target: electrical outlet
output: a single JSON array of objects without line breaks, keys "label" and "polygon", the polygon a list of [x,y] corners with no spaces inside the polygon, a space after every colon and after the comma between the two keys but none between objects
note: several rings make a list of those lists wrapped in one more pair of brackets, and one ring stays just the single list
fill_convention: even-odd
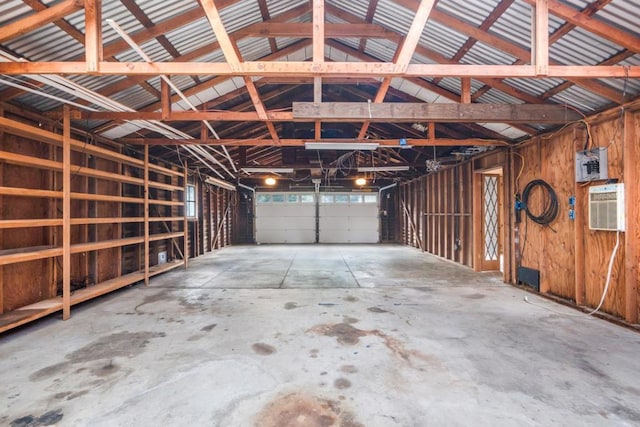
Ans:
[{"label": "electrical outlet", "polygon": [[574,196],[570,196],[569,199],[569,205],[570,207],[574,207],[576,204],[576,197]]},{"label": "electrical outlet", "polygon": [[575,210],[573,209],[569,209],[569,213],[568,213],[570,221],[571,220],[575,220]]}]

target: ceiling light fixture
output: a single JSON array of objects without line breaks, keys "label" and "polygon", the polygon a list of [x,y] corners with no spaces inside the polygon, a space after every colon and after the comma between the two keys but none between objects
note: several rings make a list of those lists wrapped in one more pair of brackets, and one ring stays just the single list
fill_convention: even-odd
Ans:
[{"label": "ceiling light fixture", "polygon": [[275,178],[271,177],[267,177],[265,180],[265,184],[269,186],[274,186],[277,182]]},{"label": "ceiling light fixture", "polygon": [[361,186],[363,186],[367,184],[367,180],[364,178],[360,177],[355,180],[356,185]]},{"label": "ceiling light fixture", "polygon": [[274,167],[276,168],[262,167],[246,167],[241,170],[247,173],[291,173],[295,172],[293,168],[282,168]]},{"label": "ceiling light fixture", "polygon": [[387,172],[404,171],[408,171],[410,168],[410,166],[379,166],[377,167],[358,167],[357,170],[359,172]]},{"label": "ceiling light fixture", "polygon": [[362,143],[354,142],[356,143],[334,142],[305,142],[305,149],[328,150],[343,150],[347,151],[352,150],[360,150],[371,151],[375,150],[379,147],[379,143]]},{"label": "ceiling light fixture", "polygon": [[232,191],[236,191],[236,186],[226,181],[211,177],[209,177],[204,181],[207,183],[216,186]]}]

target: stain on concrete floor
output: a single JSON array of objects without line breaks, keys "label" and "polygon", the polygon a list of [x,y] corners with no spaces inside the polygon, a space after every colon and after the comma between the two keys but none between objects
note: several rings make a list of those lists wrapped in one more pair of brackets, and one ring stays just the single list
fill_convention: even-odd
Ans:
[{"label": "stain on concrete floor", "polygon": [[256,418],[255,427],[365,427],[357,421],[351,412],[344,410],[339,402],[301,393],[292,393],[287,395],[280,397],[268,404]]},{"label": "stain on concrete floor", "polygon": [[10,423],[10,427],[31,427],[52,426],[59,422],[63,419],[63,414],[62,409],[55,409],[47,412],[40,416],[29,415],[15,419]]},{"label": "stain on concrete floor", "polygon": [[276,352],[276,348],[270,345],[263,343],[256,343],[252,345],[252,348],[254,352],[260,355],[270,355]]}]

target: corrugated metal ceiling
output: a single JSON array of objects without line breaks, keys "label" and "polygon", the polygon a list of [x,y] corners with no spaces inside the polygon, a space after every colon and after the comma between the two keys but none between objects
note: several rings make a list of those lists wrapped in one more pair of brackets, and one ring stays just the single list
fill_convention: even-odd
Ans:
[{"label": "corrugated metal ceiling", "polygon": [[[83,45],[54,24],[48,24],[36,30],[2,43],[2,47],[30,61],[62,61],[80,58],[84,52]],[[560,64],[597,64],[619,53],[622,48],[604,38],[575,27],[550,47],[550,58]],[[531,28],[531,7],[522,0],[516,0],[489,29],[489,33],[523,49],[529,49]],[[183,55],[214,42],[216,38],[207,19],[202,17],[166,33],[165,37],[178,52]],[[448,58],[453,57],[469,38],[465,35],[431,19],[421,35],[420,45]],[[498,4],[500,0],[439,0],[437,10],[477,27],[487,18]],[[595,14],[597,18],[637,36],[640,19],[640,1],[614,0]],[[137,0],[136,4],[155,25],[200,7],[196,0],[180,0],[169,2],[158,0]],[[256,0],[241,0],[221,10],[221,17],[229,33],[263,21],[260,9]],[[405,35],[412,22],[414,13],[391,0],[379,0],[372,22]],[[593,112],[610,105],[611,101],[584,88],[574,85],[551,97],[549,101],[573,106],[587,112]],[[489,44],[478,42],[462,57],[461,63],[469,64],[510,64],[519,59]],[[115,20],[128,34],[134,34],[146,28],[120,1],[104,1],[102,18]],[[541,97],[549,90],[563,83],[562,79],[504,79],[504,83],[534,97]],[[111,96],[132,109],[158,102],[156,97],[136,84]],[[251,37],[238,40],[238,46],[245,60],[256,60],[271,53],[271,46],[266,38]],[[192,96],[195,103],[207,102],[244,85],[240,77],[213,86],[205,85]],[[385,39],[369,39],[366,44],[364,54],[381,61],[391,61],[398,47],[396,42]],[[405,79],[394,79],[393,87],[427,102],[451,102],[451,100],[429,91]],[[8,0],[0,3],[0,26],[24,17],[34,12],[20,0]],[[365,19],[369,5],[369,0],[327,0],[328,4],[356,18]],[[92,90],[99,90],[125,79],[117,76],[70,76],[72,80]],[[600,79],[599,82],[618,92],[626,91],[627,98],[640,95],[639,80]],[[143,50],[155,61],[170,61],[174,58],[156,38],[140,43]],[[33,94],[19,96],[16,100],[44,112],[59,107],[60,102]],[[266,0],[271,18],[296,7],[309,4],[308,0]],[[494,88],[483,94],[476,102],[522,103],[523,101]],[[310,58],[312,48],[308,47],[285,55],[280,61],[304,61]],[[326,56],[335,61],[358,61],[354,57],[333,47],[326,47]],[[460,79],[441,79],[437,85],[454,94],[460,94]],[[80,32],[84,32],[84,12],[78,11],[64,18]],[[218,48],[192,60],[222,62],[225,57]],[[198,83],[191,77],[173,77],[173,81],[184,91]],[[115,56],[118,61],[140,61],[139,55],[129,48]],[[121,39],[106,23],[103,28],[103,38],[105,45]],[[302,40],[298,37],[276,38],[276,46],[280,49]],[[357,38],[342,38],[337,41],[352,49],[359,49],[361,40]],[[585,0],[563,0],[565,4],[580,10],[592,3]],[[640,55],[636,54],[622,61],[621,65],[640,66]],[[565,22],[551,14],[549,25],[551,33]],[[493,126],[509,138],[523,136],[512,129]],[[44,87],[46,93],[66,99],[73,98],[56,89]],[[432,59],[418,53],[412,58],[415,63],[435,63]],[[311,22],[311,14],[307,12],[288,21],[293,22]],[[341,23],[345,20],[329,14],[326,22]],[[159,91],[159,77],[147,79],[155,89]],[[473,80],[472,91],[478,90],[484,84]],[[113,130],[108,134],[113,135],[122,132]],[[177,108],[187,107],[178,103]],[[52,0],[42,4],[54,4]]]}]

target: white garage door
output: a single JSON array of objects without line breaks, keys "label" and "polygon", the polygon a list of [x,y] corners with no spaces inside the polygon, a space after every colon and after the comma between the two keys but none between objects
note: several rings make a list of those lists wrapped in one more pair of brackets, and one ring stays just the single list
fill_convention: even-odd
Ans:
[{"label": "white garage door", "polygon": [[379,239],[377,193],[320,193],[319,208],[319,243],[377,243]]},{"label": "white garage door", "polygon": [[256,220],[256,243],[315,243],[316,237],[316,210],[315,195],[311,193],[257,193],[255,214]]}]

